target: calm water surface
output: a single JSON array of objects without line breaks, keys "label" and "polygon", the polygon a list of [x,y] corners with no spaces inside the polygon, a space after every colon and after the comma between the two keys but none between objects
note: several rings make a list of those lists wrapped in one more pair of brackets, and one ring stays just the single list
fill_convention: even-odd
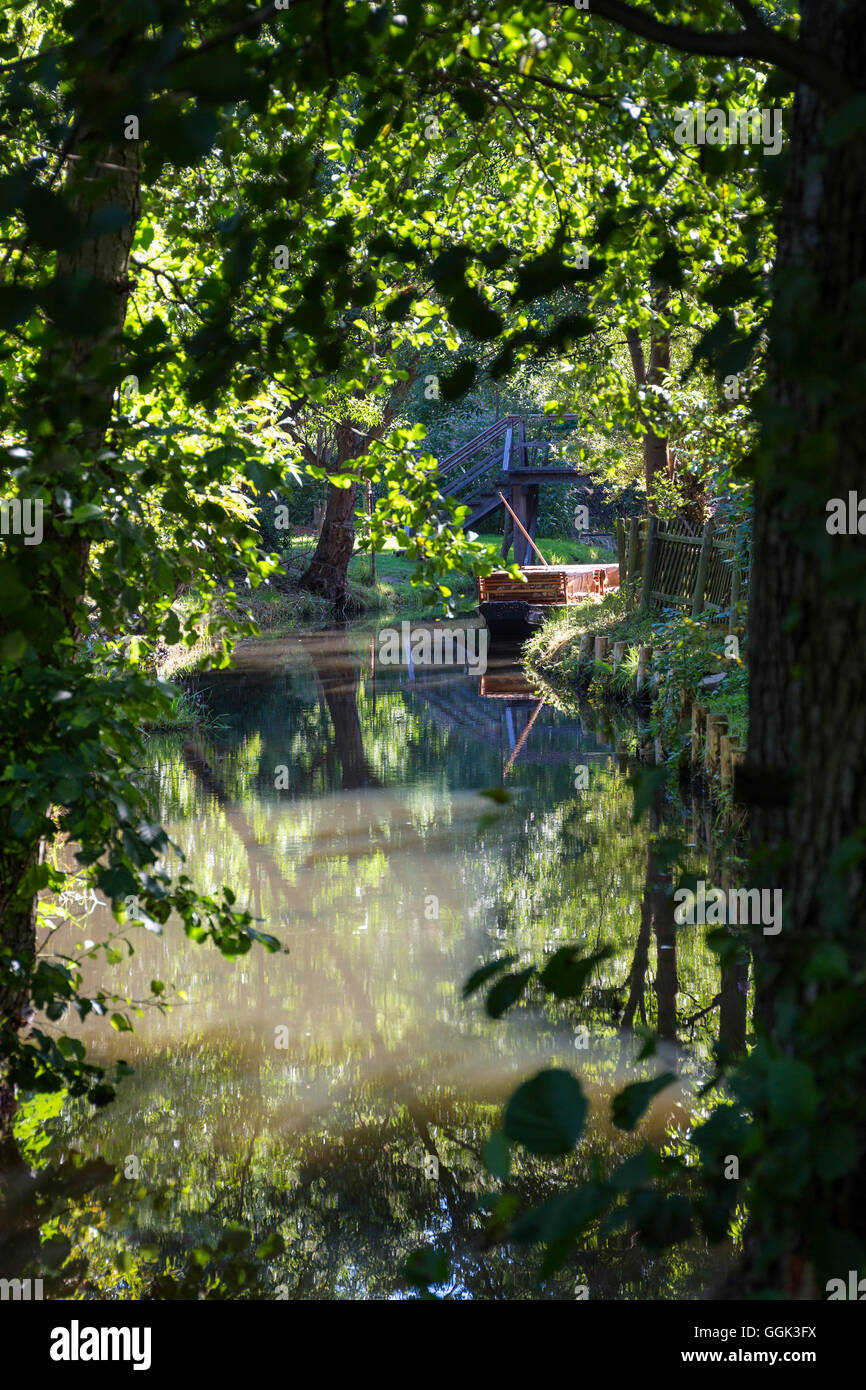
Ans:
[{"label": "calm water surface", "polygon": [[[734,1040],[745,1031],[746,966],[723,978],[697,927],[674,927],[663,848],[672,833],[689,843],[695,869],[706,868],[704,808],[670,802],[633,825],[628,752],[636,746],[635,726],[614,727],[590,710],[567,714],[540,700],[510,655],[492,659],[484,678],[460,669],[414,671],[377,665],[375,636],[340,632],[245,647],[232,671],[201,677],[211,707],[224,726],[216,735],[155,738],[145,784],[198,887],[214,892],[227,883],[284,947],[278,955],[258,949],[236,963],[188,940],[173,922],[160,937],[139,929],[129,935],[136,953],[111,970],[101,958],[84,982],[141,998],[158,978],[176,1005],[166,1015],[147,1008],[130,1036],[89,1021],[82,1030],[97,1060],[124,1058],[136,1069],[113,1105],[98,1113],[67,1105],[50,1126],[56,1151],[69,1146],[137,1176],[144,1205],[126,1221],[96,1207],[78,1223],[76,1239],[99,1268],[101,1297],[138,1298],[142,1263],[217,1240],[229,1221],[253,1230],[256,1245],[276,1231],[286,1248],[269,1263],[258,1297],[369,1299],[406,1296],[400,1268],[412,1249],[434,1239],[451,1255],[450,1295],[485,1299],[570,1298],[584,1285],[591,1299],[694,1298],[726,1252],[702,1247],[652,1259],[621,1233],[579,1252],[561,1275],[539,1282],[536,1252],[487,1240],[477,1199],[496,1185],[485,1172],[481,1152],[516,1084],[542,1066],[565,1065],[579,1075],[593,1105],[587,1134],[569,1163],[516,1156],[509,1189],[527,1205],[585,1177],[592,1154],[611,1165],[639,1147],[648,1130],[625,1136],[607,1119],[611,1089],[663,1066],[680,1074],[647,1121],[649,1130],[687,1129],[718,1033]],[[577,1005],[530,994],[498,1021],[486,1017],[483,993],[463,999],[465,978],[482,962],[507,951],[535,964],[564,942],[615,948]],[[119,930],[106,909],[95,905],[67,930],[70,950]],[[637,1064],[634,1029],[651,1029],[663,1039],[657,1058]],[[589,769],[589,789],[578,791],[580,766]]]}]

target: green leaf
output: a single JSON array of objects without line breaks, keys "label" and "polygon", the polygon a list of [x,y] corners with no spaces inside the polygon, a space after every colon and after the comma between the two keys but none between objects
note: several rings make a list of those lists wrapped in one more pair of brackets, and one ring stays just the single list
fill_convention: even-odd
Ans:
[{"label": "green leaf", "polygon": [[669,1086],[677,1081],[676,1073],[666,1072],[649,1081],[634,1083],[627,1086],[612,1099],[611,1108],[613,1122],[616,1127],[625,1130],[634,1129],[654,1097]]},{"label": "green leaf", "polygon": [[744,301],[752,299],[760,290],[760,285],[753,273],[743,267],[738,267],[724,273],[715,285],[708,290],[705,295],[707,302],[717,309],[729,308]]},{"label": "green leaf", "polygon": [[24,632],[14,630],[4,633],[0,639],[0,662],[14,665],[22,659],[28,648],[28,642]]},{"label": "green leaf", "polygon": [[73,509],[71,521],[76,524],[101,518],[104,514],[104,510],[100,505],[93,503],[83,503]]},{"label": "green leaf", "polygon": [[510,1146],[507,1138],[502,1132],[496,1131],[486,1142],[483,1149],[483,1157],[486,1169],[494,1177],[503,1181],[508,1178],[510,1171]]},{"label": "green leaf", "polygon": [[560,1156],[572,1151],[582,1132],[588,1107],[586,1098],[578,1080],[565,1070],[553,1068],[541,1072],[520,1086],[511,1098],[506,1109],[503,1128],[508,1138],[522,1145],[534,1154],[542,1156]]},{"label": "green leaf", "polygon": [[232,1221],[224,1229],[217,1247],[217,1253],[226,1253],[237,1254],[247,1249],[251,1243],[251,1232],[237,1222]]},{"label": "green leaf", "polygon": [[285,1249],[285,1244],[281,1235],[277,1232],[271,1232],[257,1248],[255,1252],[256,1257],[260,1259],[268,1259],[282,1254]]},{"label": "green leaf", "polygon": [[651,1249],[662,1249],[689,1238],[693,1231],[691,1204],[684,1194],[666,1195],[656,1190],[640,1189],[631,1199],[626,1210],[644,1243]]},{"label": "green leaf", "polygon": [[162,634],[167,644],[172,645],[179,643],[181,636],[181,630],[180,623],[177,613],[172,609],[169,610],[162,625]]},{"label": "green leaf", "polygon": [[535,973],[535,966],[530,966],[523,970],[507,976],[494,985],[487,996],[486,1005],[486,1011],[491,1018],[499,1018],[522,994],[529,980]]},{"label": "green leaf", "polygon": [[618,1191],[626,1191],[642,1186],[658,1175],[659,1165],[656,1154],[648,1147],[644,1147],[641,1151],[629,1157],[619,1164],[610,1177],[610,1186]]},{"label": "green leaf", "polygon": [[770,1062],[767,1069],[767,1083],[770,1112],[774,1119],[781,1124],[808,1123],[816,1117],[819,1100],[819,1092],[812,1070],[803,1062],[790,1058],[782,1058]]},{"label": "green leaf", "polygon": [[403,1271],[405,1280],[413,1286],[423,1288],[444,1283],[448,1276],[448,1260],[446,1254],[430,1246],[413,1251],[405,1263]]},{"label": "green leaf", "polygon": [[458,87],[452,93],[454,101],[471,121],[478,122],[485,117],[488,107],[486,98],[482,93],[473,88],[467,87]]},{"label": "green leaf", "polygon": [[545,989],[559,999],[576,998],[582,993],[587,980],[598,963],[610,957],[612,951],[610,947],[604,948],[586,957],[581,957],[579,947],[565,946],[558,949],[546,964],[540,975],[540,979]]},{"label": "green leaf", "polygon": [[517,959],[516,955],[508,954],[478,968],[470,975],[463,988],[463,997],[467,998],[488,981],[505,969]]},{"label": "green leaf", "polygon": [[447,401],[455,400],[465,394],[474,383],[477,372],[477,367],[474,359],[470,359],[455,368],[451,373],[441,379],[440,384],[441,396]]},{"label": "green leaf", "polygon": [[521,1243],[551,1242],[567,1237],[575,1237],[603,1212],[610,1199],[608,1191],[599,1184],[591,1183],[575,1191],[562,1193],[519,1217],[508,1230],[508,1237]]}]

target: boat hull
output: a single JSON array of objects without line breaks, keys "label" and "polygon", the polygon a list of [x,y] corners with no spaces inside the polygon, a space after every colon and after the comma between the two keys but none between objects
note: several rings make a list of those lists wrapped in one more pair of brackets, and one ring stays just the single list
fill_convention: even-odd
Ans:
[{"label": "boat hull", "polygon": [[540,605],[533,605],[525,601],[489,601],[479,604],[479,610],[493,639],[500,641],[525,640],[543,623],[546,609]]}]

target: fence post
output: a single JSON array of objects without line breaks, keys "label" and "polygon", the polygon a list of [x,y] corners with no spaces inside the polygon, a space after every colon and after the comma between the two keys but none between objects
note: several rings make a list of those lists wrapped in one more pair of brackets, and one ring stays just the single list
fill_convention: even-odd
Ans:
[{"label": "fence post", "polygon": [[648,613],[650,609],[650,589],[652,577],[652,566],[656,535],[658,524],[657,518],[653,516],[649,520],[646,543],[640,609],[642,614]]},{"label": "fence post", "polygon": [[728,721],[726,715],[714,713],[708,713],[706,717],[706,738],[704,762],[705,773],[711,778],[718,770],[720,755],[720,737],[726,732]]},{"label": "fence post", "polygon": [[692,707],[691,724],[691,759],[693,770],[697,770],[701,759],[706,713],[706,709],[695,702]]},{"label": "fence post", "polygon": [[653,648],[650,646],[640,646],[638,649],[638,662],[636,676],[636,685],[635,687],[636,695],[640,695],[643,687],[647,681],[649,665],[653,655]]},{"label": "fence post", "polygon": [[622,592],[627,592],[628,577],[627,570],[625,531],[622,517],[616,516],[616,538],[619,572],[619,585]]},{"label": "fence post", "polygon": [[637,516],[632,516],[629,521],[627,556],[627,582],[626,599],[627,607],[631,608],[634,600],[636,580],[638,567],[638,552],[639,544],[638,521]]},{"label": "fence post", "polygon": [[709,518],[704,528],[692,600],[691,616],[696,617],[702,612],[704,605],[704,598],[712,546],[714,527],[713,519]]},{"label": "fence post", "polygon": [[730,613],[728,625],[728,632],[732,634],[736,631],[738,622],[737,605],[739,601],[741,585],[741,574],[739,560],[736,554],[732,564],[730,603]]}]

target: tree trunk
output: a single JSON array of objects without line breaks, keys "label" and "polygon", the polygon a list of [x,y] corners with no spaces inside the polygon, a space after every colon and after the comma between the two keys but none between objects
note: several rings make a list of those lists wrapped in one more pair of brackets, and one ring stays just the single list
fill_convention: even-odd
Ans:
[{"label": "tree trunk", "polygon": [[[655,387],[662,384],[670,368],[670,343],[667,334],[653,335],[650,345],[650,358],[648,368],[639,335],[636,329],[628,329],[627,338],[637,388]],[[670,474],[670,458],[667,438],[659,436],[649,428],[643,435],[643,450],[646,492],[648,509],[652,513],[656,478],[660,476],[667,478]]]},{"label": "tree trunk", "polygon": [[[348,488],[329,486],[325,517],[313,558],[299,581],[299,587],[329,599],[340,610],[345,604],[348,565],[353,554],[355,534],[355,512],[358,484],[354,483]],[[350,420],[344,421],[337,429],[335,473],[339,473],[348,461],[364,455],[372,440],[380,438],[392,423],[402,402],[417,377],[421,358],[420,352],[416,352],[408,368],[406,379],[394,385],[384,409],[381,423],[374,430],[364,433]]]},{"label": "tree trunk", "polygon": [[[787,1056],[807,1061],[817,1084],[823,1116],[849,1124],[860,1163],[841,1178],[809,1174],[808,1203],[773,1186],[773,1147],[779,1154],[791,1137],[771,1115],[758,1113],[771,1145],[753,1180],[745,1269],[746,1287],[776,1287],[792,1298],[817,1296],[813,1252],[817,1222],[827,1238],[835,1229],[866,1242],[866,1131],[862,1109],[847,1111],[844,1096],[862,1096],[866,1083],[862,1012],[831,1038],[828,1026],[812,1044],[803,1019],[819,994],[841,985],[808,978],[807,967],[817,947],[831,943],[847,954],[846,980],[863,967],[866,884],[860,847],[866,816],[866,616],[862,538],[826,534],[826,502],[862,488],[866,401],[852,365],[866,360],[866,318],[861,307],[866,278],[866,139],[862,133],[827,148],[823,138],[829,110],[813,90],[801,85],[795,99],[787,179],[781,212],[769,360],[771,404],[764,417],[755,499],[754,557],[750,609],[750,724],[746,787],[751,789],[754,862],[766,866],[768,881],[783,892],[783,926],[778,936],[753,932],[759,1029]],[[803,0],[802,42],[860,87],[866,64],[866,11],[843,0]],[[782,1250],[766,1259],[777,1237]]]},{"label": "tree trunk", "polygon": [[[353,553],[355,536],[355,512],[358,484],[354,482],[347,488],[329,485],[325,516],[312,560],[299,582],[299,587],[327,599],[339,607],[345,603],[348,566]],[[339,427],[337,434],[337,466],[334,472],[339,472],[348,459],[359,456],[366,448],[366,442],[360,439],[351,423],[347,422]]]},{"label": "tree trunk", "polygon": [[334,742],[341,765],[341,784],[344,791],[381,786],[381,782],[370,768],[364,747],[362,730],[357,702],[360,672],[356,664],[348,658],[318,662],[313,654],[313,661],[322,693],[333,726]]},{"label": "tree trunk", "polygon": [[[113,312],[111,321],[99,336],[56,338],[39,368],[39,378],[44,387],[43,413],[51,422],[55,433],[45,439],[46,471],[51,469],[51,449],[75,448],[86,460],[104,445],[111,417],[115,381],[105,369],[106,348],[115,353],[125,319],[130,290],[128,260],[140,211],[139,159],[137,142],[107,143],[95,133],[82,128],[67,165],[65,190],[70,210],[84,228],[108,208],[124,208],[128,220],[125,226],[108,234],[94,236],[57,255],[55,278],[61,282],[72,276],[85,277],[111,287]],[[26,871],[42,858],[44,847],[41,843],[24,844],[0,824],[0,840],[5,848],[0,859],[0,939],[26,967],[21,987],[0,982],[0,1028],[17,1030],[22,1024],[29,994],[27,983],[35,951],[35,902],[21,904],[19,888]],[[74,614],[85,588],[91,548],[76,528],[62,547],[62,581],[56,588],[58,606],[70,637],[77,637]],[[0,1075],[0,1142],[11,1126],[16,1109],[8,1072]],[[80,421],[80,429],[71,435],[70,422]],[[94,183],[99,190],[98,198],[93,197]],[[52,564],[57,567],[56,546]]]},{"label": "tree trunk", "polygon": [[[653,514],[656,479],[661,478],[677,482],[684,500],[683,514],[695,527],[702,525],[705,512],[705,495],[700,479],[690,474],[677,478],[677,461],[668,439],[649,429],[643,436],[643,456],[648,510]],[[636,329],[628,329],[627,340],[637,387],[657,387],[663,385],[670,373],[670,339],[667,331],[661,331],[651,337],[649,367]],[[660,309],[664,307],[664,299],[659,298],[658,305]]]}]

